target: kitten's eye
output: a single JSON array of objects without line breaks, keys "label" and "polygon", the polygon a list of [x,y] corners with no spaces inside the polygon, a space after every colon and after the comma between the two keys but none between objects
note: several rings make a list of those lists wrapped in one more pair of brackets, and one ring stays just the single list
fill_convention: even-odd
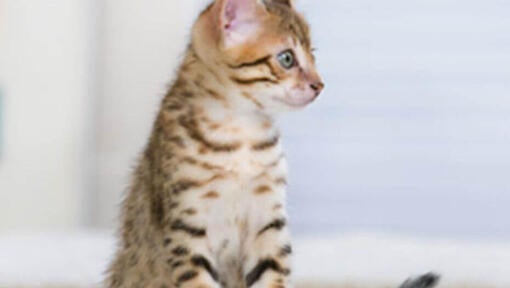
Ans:
[{"label": "kitten's eye", "polygon": [[293,52],[290,50],[286,50],[278,55],[277,57],[279,62],[282,67],[286,69],[290,69],[294,67],[296,65],[296,61]]}]

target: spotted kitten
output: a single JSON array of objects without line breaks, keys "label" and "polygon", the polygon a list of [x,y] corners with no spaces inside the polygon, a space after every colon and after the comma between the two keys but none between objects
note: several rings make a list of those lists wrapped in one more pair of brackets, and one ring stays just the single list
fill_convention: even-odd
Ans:
[{"label": "spotted kitten", "polygon": [[109,270],[107,287],[199,288],[292,287],[289,278],[291,272],[289,258],[292,252],[285,208],[286,164],[274,118],[279,112],[302,108],[317,98],[324,86],[315,69],[308,26],[303,17],[294,10],[291,2],[283,0],[216,0],[200,15],[193,28],[192,39],[175,82],[163,101],[148,144],[138,164],[131,187],[123,206],[120,248]]},{"label": "spotted kitten", "polygon": [[[111,288],[149,287],[154,288],[291,288],[290,256],[292,252],[285,209],[286,165],[274,119],[280,112],[302,108],[318,97],[324,86],[315,68],[308,26],[303,17],[295,11],[290,0],[216,0],[200,15],[193,28],[192,39],[174,84],[163,101],[146,148],[138,163],[129,192],[123,204],[120,246],[109,269],[105,285]],[[413,282],[407,282],[405,288],[413,288]]]}]

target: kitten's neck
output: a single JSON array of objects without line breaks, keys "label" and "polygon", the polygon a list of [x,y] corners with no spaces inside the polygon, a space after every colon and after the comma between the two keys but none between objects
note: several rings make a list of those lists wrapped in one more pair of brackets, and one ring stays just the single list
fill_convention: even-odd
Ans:
[{"label": "kitten's neck", "polygon": [[263,122],[266,127],[270,124],[274,127],[274,116],[262,111],[255,105],[241,96],[241,92],[222,71],[222,67],[217,66],[213,66],[203,61],[195,52],[191,45],[187,52],[179,72],[177,80],[172,89],[171,96],[176,96],[181,98],[195,111],[199,111],[214,121],[222,122],[227,120],[249,124],[258,125]]}]

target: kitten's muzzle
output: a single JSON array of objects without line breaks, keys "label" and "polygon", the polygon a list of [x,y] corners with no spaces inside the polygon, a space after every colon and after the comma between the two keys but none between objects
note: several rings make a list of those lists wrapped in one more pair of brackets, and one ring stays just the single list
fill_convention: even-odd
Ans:
[{"label": "kitten's muzzle", "polygon": [[311,84],[310,83],[310,87],[315,93],[315,97],[319,96],[319,95],[322,91],[324,89],[325,85],[323,82],[315,82]]}]

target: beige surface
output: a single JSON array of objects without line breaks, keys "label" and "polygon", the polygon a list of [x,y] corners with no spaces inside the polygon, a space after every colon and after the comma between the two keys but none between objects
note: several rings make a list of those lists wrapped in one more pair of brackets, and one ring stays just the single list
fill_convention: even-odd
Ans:
[{"label": "beige surface", "polygon": [[[296,288],[397,288],[393,286],[381,284],[382,285],[372,285],[350,284],[319,284],[303,283],[297,285]],[[483,285],[474,285],[458,284],[456,285],[439,285],[438,288],[499,288],[499,287]],[[36,286],[38,287],[31,286],[9,287],[10,288],[100,288],[98,287],[79,287],[75,286],[57,285],[53,286],[49,285],[47,286]],[[1,288],[8,288],[6,287],[0,287]]]}]

